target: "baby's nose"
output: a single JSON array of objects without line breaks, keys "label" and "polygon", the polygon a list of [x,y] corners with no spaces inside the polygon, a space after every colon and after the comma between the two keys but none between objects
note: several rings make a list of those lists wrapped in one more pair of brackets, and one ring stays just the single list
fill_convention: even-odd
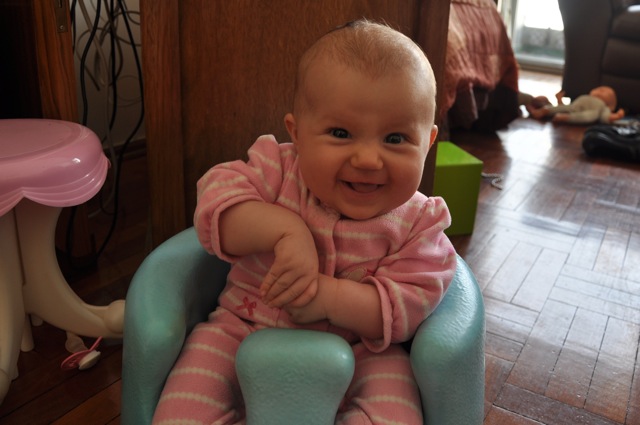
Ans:
[{"label": "baby's nose", "polygon": [[374,145],[374,146],[363,143],[356,148],[351,158],[351,165],[357,168],[372,170],[377,170],[382,168],[383,164],[382,158],[378,147]]}]

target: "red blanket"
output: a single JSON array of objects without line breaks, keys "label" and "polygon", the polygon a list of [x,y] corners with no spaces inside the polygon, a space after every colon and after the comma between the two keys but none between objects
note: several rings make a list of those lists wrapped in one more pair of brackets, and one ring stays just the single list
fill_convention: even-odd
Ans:
[{"label": "red blanket", "polygon": [[504,126],[518,115],[517,95],[518,91],[518,66],[504,24],[493,0],[452,0],[450,13],[448,43],[444,81],[444,98],[440,113],[441,120],[448,118],[450,127],[469,127],[479,124],[489,130],[495,130]]}]

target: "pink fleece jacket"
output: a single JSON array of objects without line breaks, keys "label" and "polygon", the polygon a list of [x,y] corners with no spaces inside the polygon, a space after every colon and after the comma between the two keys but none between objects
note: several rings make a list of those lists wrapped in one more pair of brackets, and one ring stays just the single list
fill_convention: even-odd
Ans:
[{"label": "pink fleece jacket", "polygon": [[[261,254],[237,258],[222,252],[219,241],[218,225],[221,212],[233,205],[248,200],[258,200],[279,205],[299,214],[307,224],[314,237],[318,253],[321,273],[376,285],[382,302],[384,335],[380,340],[362,340],[371,351],[381,352],[391,344],[406,341],[413,336],[418,326],[435,308],[442,298],[455,272],[456,262],[455,250],[443,232],[450,224],[450,215],[443,199],[439,197],[427,197],[418,192],[405,204],[384,215],[361,221],[343,218],[335,211],[322,204],[308,189],[299,173],[297,152],[291,143],[279,144],[273,136],[261,136],[250,149],[248,162],[241,161],[219,164],[208,171],[198,182],[198,202],[194,217],[194,224],[200,241],[206,250],[232,263],[227,285],[220,298],[220,306],[261,327],[301,327],[292,323],[284,310],[269,307],[261,302],[258,287],[273,261],[273,254]],[[326,321],[303,327],[339,333],[353,344],[361,339],[345,330],[335,328]]]}]

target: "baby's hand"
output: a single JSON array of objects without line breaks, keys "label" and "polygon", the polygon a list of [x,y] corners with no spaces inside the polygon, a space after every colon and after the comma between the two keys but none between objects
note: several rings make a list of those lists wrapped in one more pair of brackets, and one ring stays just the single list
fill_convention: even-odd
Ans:
[{"label": "baby's hand", "polygon": [[317,294],[309,303],[301,307],[288,304],[283,307],[289,314],[292,322],[299,324],[308,324],[326,319],[331,325],[349,330],[364,338],[379,339],[384,335],[384,328],[381,297],[376,286],[369,283],[363,283],[347,279],[339,279],[319,273]]},{"label": "baby's hand", "polygon": [[555,95],[557,102],[558,105],[562,105],[564,104],[563,99],[565,96],[565,91],[563,90],[561,90]]},{"label": "baby's hand", "polygon": [[334,299],[336,295],[338,281],[334,278],[320,274],[318,282],[318,291],[315,297],[307,304],[303,306],[296,306],[288,304],[283,307],[289,314],[292,321],[298,324],[306,324],[315,322],[329,318],[329,310],[334,303]]},{"label": "baby's hand", "polygon": [[619,120],[625,117],[625,113],[624,109],[620,108],[617,112],[612,112],[610,116],[610,122],[615,122],[613,121]]},{"label": "baby's hand", "polygon": [[281,307],[287,304],[298,307],[308,304],[316,295],[318,287],[318,257],[313,238],[310,231],[287,234],[277,242],[274,248],[275,259],[273,265],[267,273],[260,287],[261,295],[265,303],[271,307]]}]

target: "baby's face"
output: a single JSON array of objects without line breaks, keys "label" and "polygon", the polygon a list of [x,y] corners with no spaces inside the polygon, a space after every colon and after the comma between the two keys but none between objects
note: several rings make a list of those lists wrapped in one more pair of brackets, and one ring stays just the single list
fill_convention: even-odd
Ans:
[{"label": "baby's face", "polygon": [[372,78],[345,66],[326,62],[310,68],[302,95],[304,106],[293,114],[288,114],[284,121],[298,150],[300,169],[305,182],[313,194],[326,204],[347,217],[358,220],[371,218],[393,210],[410,199],[419,186],[427,153],[437,134],[437,127],[433,125],[433,93],[425,82],[405,70],[398,70],[378,78]]}]

